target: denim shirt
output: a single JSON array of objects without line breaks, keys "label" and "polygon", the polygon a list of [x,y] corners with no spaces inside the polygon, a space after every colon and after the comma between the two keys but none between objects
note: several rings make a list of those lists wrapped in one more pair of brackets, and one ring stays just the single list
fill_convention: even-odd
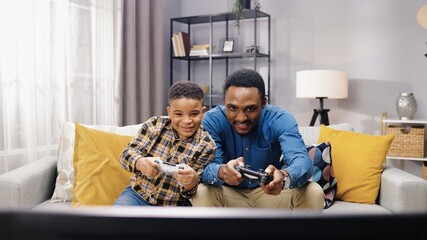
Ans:
[{"label": "denim shirt", "polygon": [[[239,134],[228,121],[226,117],[226,110],[223,105],[215,107],[207,112],[204,117],[202,123],[204,127],[211,135],[217,145],[217,149],[214,161],[213,161],[206,166],[202,174],[201,182],[216,185],[227,184],[218,178],[218,172],[221,165],[239,157],[244,157],[245,166],[249,165],[252,170],[266,169],[270,164],[275,166],[278,169],[283,169],[287,171],[291,179],[291,188],[297,187],[306,183],[312,175],[312,162],[309,157],[302,137],[298,130],[298,125],[292,114],[275,106],[267,104],[262,110],[260,119],[258,124],[250,133],[243,135]],[[242,188],[253,189],[259,186],[258,181],[244,178],[244,181],[237,187]]]}]

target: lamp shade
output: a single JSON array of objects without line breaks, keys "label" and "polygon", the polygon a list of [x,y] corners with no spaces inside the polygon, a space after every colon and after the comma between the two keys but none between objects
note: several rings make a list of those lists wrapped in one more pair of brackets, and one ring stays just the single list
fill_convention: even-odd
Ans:
[{"label": "lamp shade", "polygon": [[419,24],[419,25],[426,29],[427,29],[427,5],[424,5],[418,10],[417,15],[417,20]]},{"label": "lamp shade", "polygon": [[347,98],[348,94],[348,80],[346,72],[342,71],[334,70],[306,70],[302,71],[298,71],[296,75],[296,98],[325,98],[338,99]]}]

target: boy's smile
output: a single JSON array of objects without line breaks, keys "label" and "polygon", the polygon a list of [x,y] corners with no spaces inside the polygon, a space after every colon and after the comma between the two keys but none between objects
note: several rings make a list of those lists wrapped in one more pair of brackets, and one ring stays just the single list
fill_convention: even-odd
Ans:
[{"label": "boy's smile", "polygon": [[200,127],[206,108],[202,104],[200,100],[184,98],[181,98],[170,101],[170,104],[167,109],[168,114],[171,120],[172,126],[175,130],[181,139],[186,139],[192,137],[197,131]]}]

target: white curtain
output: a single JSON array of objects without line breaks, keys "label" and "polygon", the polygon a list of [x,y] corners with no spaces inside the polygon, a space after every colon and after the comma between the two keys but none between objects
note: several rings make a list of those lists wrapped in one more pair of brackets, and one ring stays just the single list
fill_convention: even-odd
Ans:
[{"label": "white curtain", "polygon": [[122,1],[100,0],[0,0],[0,174],[18,167],[47,155],[56,155],[60,131],[59,121],[78,121],[85,124],[117,124],[117,104],[113,98],[117,95],[114,91],[116,85],[114,75],[115,49],[114,36],[119,30],[114,28],[120,20]]}]

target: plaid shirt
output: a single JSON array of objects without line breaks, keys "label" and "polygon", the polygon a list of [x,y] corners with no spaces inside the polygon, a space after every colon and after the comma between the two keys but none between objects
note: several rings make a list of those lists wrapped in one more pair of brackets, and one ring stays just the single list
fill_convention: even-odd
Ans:
[{"label": "plaid shirt", "polygon": [[153,117],[143,123],[137,135],[122,152],[120,158],[120,163],[123,168],[136,174],[131,179],[131,187],[145,200],[153,205],[176,206],[191,206],[189,199],[196,193],[197,187],[186,192],[171,175],[161,174],[151,179],[148,178],[139,171],[135,169],[135,164],[138,159],[142,157],[158,157],[163,161],[176,164],[185,163],[194,169],[200,177],[205,166],[214,159],[216,147],[215,142],[204,128],[200,127],[194,135],[188,139],[180,139],[176,132],[171,125],[171,120],[165,116],[160,117]]}]

